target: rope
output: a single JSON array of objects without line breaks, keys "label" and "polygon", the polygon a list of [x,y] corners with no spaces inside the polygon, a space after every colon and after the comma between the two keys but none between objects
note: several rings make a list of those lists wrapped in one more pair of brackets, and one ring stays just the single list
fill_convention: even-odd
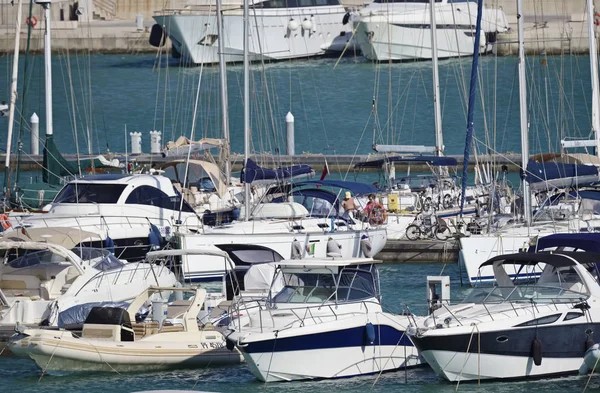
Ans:
[{"label": "rope", "polygon": [[270,373],[270,370],[272,362],[274,352],[276,344],[278,337],[278,332],[280,332],[276,330],[274,333],[275,334],[275,338],[270,358],[266,376],[265,380],[265,384],[267,383],[268,377]]},{"label": "rope", "polygon": [[[477,325],[474,325],[472,331],[467,348],[464,359],[459,376],[456,387],[455,391],[458,391],[461,376],[467,361],[467,358],[469,354],[469,352],[474,332],[477,327],[478,335],[479,338],[479,331]],[[478,357],[479,355],[480,347],[479,349],[478,347]],[[478,376],[478,384],[479,382],[479,374]],[[479,339],[477,343],[480,343]],[[479,367],[479,362],[478,364],[478,369]],[[478,375],[479,373],[479,368],[478,370]]]},{"label": "rope", "polygon": [[[406,333],[406,330],[404,330],[400,338],[396,344],[390,355],[387,359],[385,364],[384,365],[380,370],[378,374],[369,391],[373,391],[374,388],[381,376],[386,367],[393,355],[395,351],[400,344],[402,340]],[[406,363],[407,359],[405,354],[404,363],[404,367],[406,370],[407,365]],[[406,346],[404,346],[405,352],[406,354]],[[407,378],[406,375],[405,378]]]},{"label": "rope", "polygon": [[[38,381],[38,383],[41,382],[42,379],[50,364],[51,360],[52,360],[56,350],[57,349],[60,342],[60,338],[59,340],[57,340],[56,344],[51,354],[51,356],[43,370]],[[65,331],[64,330],[61,334],[61,340]]]}]

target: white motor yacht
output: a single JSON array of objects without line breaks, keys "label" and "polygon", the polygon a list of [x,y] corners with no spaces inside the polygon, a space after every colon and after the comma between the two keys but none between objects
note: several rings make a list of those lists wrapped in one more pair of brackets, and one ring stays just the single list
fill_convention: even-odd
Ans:
[{"label": "white motor yacht", "polygon": [[[103,371],[111,372],[143,371],[189,367],[204,367],[240,363],[243,359],[238,350],[230,351],[226,348],[224,336],[213,328],[198,324],[197,318],[203,306],[206,294],[203,288],[172,288],[150,287],[137,296],[126,309],[110,307],[96,307],[91,310],[83,326],[81,334],[63,330],[59,331],[44,329],[25,329],[11,337],[8,347],[15,355],[31,358],[41,369],[51,372]],[[156,295],[165,291],[187,293],[191,292],[192,296],[185,300],[175,300],[165,308],[157,302],[151,303],[157,307],[146,319],[138,321],[136,313]]]},{"label": "white motor yacht", "polygon": [[[432,59],[431,17],[429,0],[376,0],[359,11],[358,23],[355,35],[362,53],[367,59],[379,61],[398,60]],[[477,3],[470,1],[453,2],[450,0],[435,0],[436,37],[437,41],[437,57],[441,59],[462,56],[472,56],[474,52],[474,38],[477,13]],[[509,27],[502,9],[485,9],[483,18],[479,52],[483,53],[492,49],[488,43],[494,40],[496,33],[508,31]],[[486,37],[490,38],[486,43]]]},{"label": "white motor yacht", "polygon": [[143,174],[131,175],[119,174],[89,176],[72,181],[65,185],[51,204],[45,207],[46,214],[38,214],[27,217],[18,217],[6,233],[23,228],[51,228],[61,227],[76,228],[97,234],[101,240],[84,243],[86,246],[114,248],[115,254],[118,258],[130,261],[142,260],[149,250],[163,246],[177,224],[195,227],[199,226],[199,217],[192,207],[183,199],[169,178],[163,176]]},{"label": "white motor yacht", "polygon": [[[119,260],[108,250],[80,247],[69,249],[59,244],[25,241],[0,241],[0,250],[2,250],[4,263],[0,267],[0,325],[12,326],[16,324],[56,326],[59,312],[74,306],[92,302],[121,302],[130,301],[150,285],[157,285],[163,287],[174,287],[178,281],[167,266],[143,263],[127,263]],[[56,235],[52,240],[58,240]]]},{"label": "white motor yacht", "polygon": [[[577,373],[587,349],[596,342],[600,315],[600,286],[588,269],[595,269],[600,257],[598,253],[557,251],[538,253],[529,252],[496,256],[480,266],[493,268],[496,285],[474,288],[461,303],[443,306],[424,319],[418,320],[408,330],[412,340],[424,358],[437,374],[450,381],[459,381],[487,379],[524,378]],[[507,272],[515,268],[529,274],[513,280]],[[537,269],[542,271],[541,275],[534,274]]]},{"label": "white motor yacht", "polygon": [[344,377],[374,373],[421,364],[420,357],[405,332],[409,317],[386,312],[382,310],[377,262],[368,258],[333,258],[278,261],[267,300],[249,299],[243,296],[232,304],[232,313],[239,317],[232,321],[226,334],[229,347],[235,346],[241,351],[253,374],[260,380],[265,382]]},{"label": "white motor yacht", "polygon": [[[330,51],[341,52],[351,40],[352,32],[349,24],[344,25],[343,21],[346,11],[338,0],[256,0],[250,2],[250,29],[249,60],[277,60],[312,57],[322,55]],[[242,1],[234,1],[223,2],[222,8],[224,37],[218,37],[215,2],[209,1],[190,1],[186,7],[181,9],[167,9],[156,12],[153,17],[157,23],[153,29],[160,27],[171,40],[173,49],[180,55],[185,63],[204,64],[219,63],[218,40],[223,38],[225,62],[242,62],[243,46],[243,18]]]}]

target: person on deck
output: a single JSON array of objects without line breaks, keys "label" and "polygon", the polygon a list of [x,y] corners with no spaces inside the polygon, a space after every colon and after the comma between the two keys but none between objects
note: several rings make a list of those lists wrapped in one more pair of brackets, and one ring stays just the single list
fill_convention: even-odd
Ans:
[{"label": "person on deck", "polygon": [[357,208],[354,200],[351,195],[351,194],[348,190],[345,194],[345,198],[343,199],[342,204],[341,204],[344,210],[344,217],[349,218],[357,212]]}]

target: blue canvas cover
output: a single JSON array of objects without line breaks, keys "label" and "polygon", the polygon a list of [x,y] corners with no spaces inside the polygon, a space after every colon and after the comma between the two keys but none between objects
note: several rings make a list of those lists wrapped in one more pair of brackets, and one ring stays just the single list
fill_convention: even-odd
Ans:
[{"label": "blue canvas cover", "polygon": [[529,248],[528,252],[533,252],[556,247],[566,247],[587,252],[600,252],[600,233],[563,233],[559,234],[554,234],[539,238],[536,245]]},{"label": "blue canvas cover", "polygon": [[252,160],[248,159],[245,166],[240,175],[240,180],[243,182],[251,183],[255,181],[264,180],[273,180],[274,182],[283,180],[306,174],[310,174],[313,170],[309,165],[297,165],[289,167],[279,168],[274,170],[261,167]]},{"label": "blue canvas cover", "polygon": [[556,162],[538,162],[530,160],[527,166],[526,179],[532,187],[534,189],[572,187],[592,184],[599,181],[599,173],[598,168],[592,165],[572,164]]},{"label": "blue canvas cover", "polygon": [[294,188],[299,188],[307,185],[319,187],[328,187],[345,189],[352,192],[355,195],[362,195],[374,193],[378,191],[376,187],[370,184],[363,183],[338,180],[316,180],[314,181],[305,181],[299,182],[294,185]]}]

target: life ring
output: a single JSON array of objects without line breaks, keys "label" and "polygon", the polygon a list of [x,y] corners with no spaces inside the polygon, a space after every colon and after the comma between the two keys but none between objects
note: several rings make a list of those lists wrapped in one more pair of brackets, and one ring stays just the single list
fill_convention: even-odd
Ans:
[{"label": "life ring", "polygon": [[379,204],[377,204],[377,205],[373,207],[369,213],[369,224],[372,225],[381,225],[385,223],[387,219],[387,211]]},{"label": "life ring", "polygon": [[2,226],[3,230],[6,230],[13,226],[12,225],[9,218],[7,214],[0,214],[0,225]]},{"label": "life ring", "polygon": [[35,27],[37,25],[38,21],[37,17],[36,16],[26,17],[26,24],[32,26],[30,27]]}]

